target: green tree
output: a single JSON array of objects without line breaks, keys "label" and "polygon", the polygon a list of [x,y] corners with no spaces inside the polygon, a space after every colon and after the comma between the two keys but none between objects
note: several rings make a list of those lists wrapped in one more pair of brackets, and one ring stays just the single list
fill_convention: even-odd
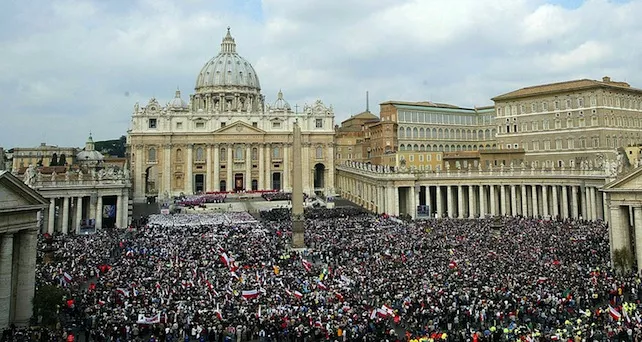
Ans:
[{"label": "green tree", "polygon": [[42,316],[42,324],[46,326],[54,326],[58,321],[58,317],[57,310],[58,306],[63,304],[64,290],[53,285],[45,285],[36,289],[33,301],[33,311],[35,317]]},{"label": "green tree", "polygon": [[613,253],[613,264],[617,271],[624,273],[629,270],[632,264],[632,254],[628,248],[623,248],[619,249],[615,249]]}]

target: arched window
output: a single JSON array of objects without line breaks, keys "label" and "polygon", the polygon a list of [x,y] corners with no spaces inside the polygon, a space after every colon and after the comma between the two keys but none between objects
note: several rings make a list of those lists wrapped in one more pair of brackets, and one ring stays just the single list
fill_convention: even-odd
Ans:
[{"label": "arched window", "polygon": [[437,139],[438,135],[437,137],[437,130],[434,128],[432,128],[431,133],[431,137],[429,138],[433,139]]},{"label": "arched window", "polygon": [[413,135],[412,137],[414,138],[418,138],[418,130],[415,126],[415,128],[413,128]]},{"label": "arched window", "polygon": [[320,146],[316,148],[316,159],[322,159],[323,157],[323,148]]},{"label": "arched window", "polygon": [[420,127],[419,133],[419,137],[421,138],[425,138],[425,131],[423,127],[421,129]]},{"label": "arched window", "polygon": [[258,160],[258,150],[257,148],[253,148],[252,151],[252,160]]},{"label": "arched window", "polygon": [[403,144],[401,144],[399,148],[400,151],[405,151],[405,145]]},{"label": "arched window", "polygon": [[204,161],[204,151],[202,147],[198,147],[196,150],[196,161]]},{"label": "arched window", "polygon": [[405,137],[407,138],[411,138],[412,136],[412,131],[410,127],[408,127],[407,126],[406,131]]},{"label": "arched window", "polygon": [[176,150],[176,161],[178,162],[182,162],[183,158],[182,154],[182,148],[181,150],[180,148]]},{"label": "arched window", "polygon": [[148,162],[156,162],[156,149],[154,147],[150,147],[148,151]]},{"label": "arched window", "polygon": [[440,128],[439,127],[438,134],[438,139],[442,139],[444,138],[443,134],[443,130]]},{"label": "arched window", "polygon": [[405,128],[401,127],[399,127],[399,138],[404,138],[405,136]]},{"label": "arched window", "polygon": [[244,156],[243,155],[243,149],[240,147],[236,147],[235,152],[235,159],[238,160],[242,160]]}]

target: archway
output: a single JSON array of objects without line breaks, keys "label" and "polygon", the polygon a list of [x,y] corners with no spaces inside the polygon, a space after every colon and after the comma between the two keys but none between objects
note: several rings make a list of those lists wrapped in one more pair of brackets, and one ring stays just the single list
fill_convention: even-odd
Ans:
[{"label": "archway", "polygon": [[315,189],[319,189],[324,188],[324,187],[325,165],[321,163],[317,163],[314,167],[314,187]]}]

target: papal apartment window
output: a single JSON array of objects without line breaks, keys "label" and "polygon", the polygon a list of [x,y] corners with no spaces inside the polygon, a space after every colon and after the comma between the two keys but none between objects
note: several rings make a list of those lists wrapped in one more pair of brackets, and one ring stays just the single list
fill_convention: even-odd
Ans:
[{"label": "papal apartment window", "polygon": [[149,119],[149,128],[151,129],[155,129],[157,126],[157,119]]},{"label": "papal apartment window", "polygon": [[316,119],[315,124],[316,128],[323,128],[323,119]]}]

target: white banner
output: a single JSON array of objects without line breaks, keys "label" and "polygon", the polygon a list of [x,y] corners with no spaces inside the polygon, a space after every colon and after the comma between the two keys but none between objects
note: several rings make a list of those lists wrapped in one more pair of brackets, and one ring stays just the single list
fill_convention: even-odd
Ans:
[{"label": "white banner", "polygon": [[155,315],[150,317],[147,317],[143,314],[139,314],[138,317],[137,323],[140,324],[151,324],[160,323],[160,312]]}]

